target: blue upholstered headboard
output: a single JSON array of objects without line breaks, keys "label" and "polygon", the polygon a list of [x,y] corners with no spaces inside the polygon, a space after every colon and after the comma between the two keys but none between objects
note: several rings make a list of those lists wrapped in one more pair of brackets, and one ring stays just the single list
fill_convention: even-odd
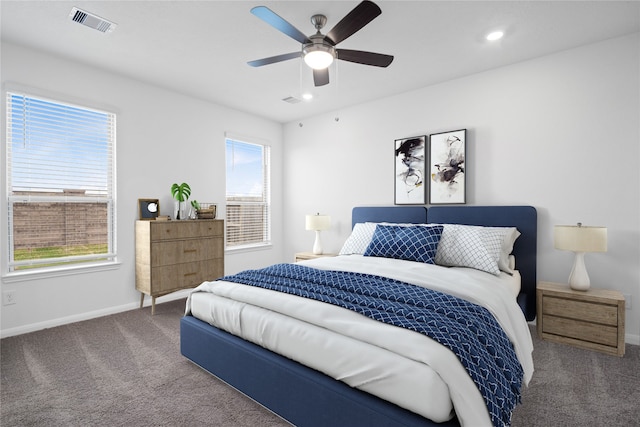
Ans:
[{"label": "blue upholstered headboard", "polygon": [[522,277],[521,291],[518,301],[524,312],[527,320],[533,320],[536,314],[537,252],[537,210],[531,206],[432,206],[428,208],[421,206],[387,206],[383,207],[354,207],[352,213],[352,225],[361,222],[426,223],[445,223],[490,226],[503,226],[516,227],[522,235],[515,242],[513,253],[516,259],[516,266]]},{"label": "blue upholstered headboard", "polygon": [[352,211],[352,228],[356,223],[371,222],[382,222],[418,224],[427,222],[427,208],[423,206],[379,206],[377,207],[355,207]]}]

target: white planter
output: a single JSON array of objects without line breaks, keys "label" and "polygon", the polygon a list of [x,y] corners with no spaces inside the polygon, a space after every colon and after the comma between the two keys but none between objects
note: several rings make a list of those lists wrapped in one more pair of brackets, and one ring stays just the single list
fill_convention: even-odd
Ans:
[{"label": "white planter", "polygon": [[186,206],[186,202],[181,202],[175,201],[174,204],[174,219],[178,219],[182,220],[184,219],[188,219],[188,212]]}]

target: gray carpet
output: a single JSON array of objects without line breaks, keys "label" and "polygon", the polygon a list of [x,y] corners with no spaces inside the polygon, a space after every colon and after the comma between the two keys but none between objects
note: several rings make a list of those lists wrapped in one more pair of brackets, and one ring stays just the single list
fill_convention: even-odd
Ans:
[{"label": "gray carpet", "polygon": [[[287,426],[284,421],[183,358],[179,352],[179,321],[184,309],[184,299],[157,305],[155,317],[150,316],[149,308],[122,313],[0,340],[1,364],[0,425],[5,426],[213,426]],[[541,341],[535,338],[534,360],[536,369],[532,383],[523,393],[523,401],[514,414],[513,426],[637,426],[640,418],[640,346],[627,346],[627,356],[620,358]]]},{"label": "gray carpet", "polygon": [[624,358],[613,356],[538,339],[535,328],[531,326],[531,332],[534,342],[534,350],[533,354],[535,371],[529,386],[523,389],[522,404],[517,407],[512,420],[512,426],[540,427],[557,426],[608,426],[623,427],[640,426],[640,346],[626,345]]}]

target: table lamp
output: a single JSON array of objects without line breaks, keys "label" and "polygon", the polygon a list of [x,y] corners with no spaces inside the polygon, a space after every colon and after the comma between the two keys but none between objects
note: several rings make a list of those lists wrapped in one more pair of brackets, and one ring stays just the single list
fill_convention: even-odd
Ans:
[{"label": "table lamp", "polygon": [[313,254],[319,255],[323,253],[320,236],[320,231],[329,229],[331,220],[330,216],[326,215],[321,215],[318,213],[315,215],[306,215],[305,230],[315,231],[315,240],[313,248]]},{"label": "table lamp", "polygon": [[585,266],[584,257],[586,252],[607,252],[607,227],[583,226],[580,222],[575,226],[558,225],[554,227],[554,247],[557,249],[576,252],[574,262],[569,278],[569,284],[572,289],[584,291],[588,290],[590,286],[590,280]]}]

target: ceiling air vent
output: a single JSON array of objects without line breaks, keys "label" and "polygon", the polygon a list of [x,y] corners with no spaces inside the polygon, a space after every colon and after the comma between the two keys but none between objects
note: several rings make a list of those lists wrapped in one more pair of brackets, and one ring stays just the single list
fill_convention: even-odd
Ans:
[{"label": "ceiling air vent", "polygon": [[292,96],[288,96],[290,97],[283,98],[282,100],[288,103],[292,104],[296,104],[300,102],[301,102],[301,100],[296,98]]},{"label": "ceiling air vent", "polygon": [[82,10],[75,7],[73,7],[69,15],[72,21],[76,22],[88,27],[99,31],[104,33],[108,33],[113,31],[118,24],[113,23],[98,16]]}]

